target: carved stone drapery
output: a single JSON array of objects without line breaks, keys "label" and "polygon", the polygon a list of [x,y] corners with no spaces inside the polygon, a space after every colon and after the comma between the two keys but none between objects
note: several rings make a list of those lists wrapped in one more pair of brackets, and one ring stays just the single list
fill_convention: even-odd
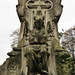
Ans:
[{"label": "carved stone drapery", "polygon": [[[42,45],[31,45],[27,51],[26,52],[24,56],[27,58],[26,62],[28,63],[27,67],[29,68],[29,72],[32,73],[38,74],[36,73],[40,74],[47,73],[48,75],[48,66],[47,62],[50,55],[47,50],[46,46]],[[29,75],[30,75],[30,74],[29,73]]]}]

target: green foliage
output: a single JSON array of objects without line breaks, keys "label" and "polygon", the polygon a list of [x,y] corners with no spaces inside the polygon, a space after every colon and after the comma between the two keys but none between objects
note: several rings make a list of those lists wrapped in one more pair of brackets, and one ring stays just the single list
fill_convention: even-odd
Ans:
[{"label": "green foliage", "polygon": [[61,36],[62,38],[63,32],[58,32],[58,37],[60,40]]},{"label": "green foliage", "polygon": [[[68,52],[61,51],[63,52],[56,52],[56,59],[57,67],[57,71],[58,75],[73,75],[74,74],[73,71],[74,73],[74,68],[73,67],[75,67],[74,62],[75,60],[75,59],[72,58]],[[74,66],[73,66],[73,65],[74,65]]]}]

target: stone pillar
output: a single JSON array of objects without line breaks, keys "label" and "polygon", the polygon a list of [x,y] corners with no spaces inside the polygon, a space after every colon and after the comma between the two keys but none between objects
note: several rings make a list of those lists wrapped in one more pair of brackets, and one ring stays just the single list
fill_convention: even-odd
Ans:
[{"label": "stone pillar", "polygon": [[22,59],[21,68],[21,74],[26,75],[57,75],[56,71],[55,54],[55,49],[57,49],[56,46],[56,44],[58,48],[59,47],[58,32],[58,28],[57,24],[61,15],[62,11],[62,9],[61,0],[19,0],[19,4],[17,6],[17,12],[21,23],[20,34],[18,45],[19,49],[20,47],[22,51],[21,52]]}]

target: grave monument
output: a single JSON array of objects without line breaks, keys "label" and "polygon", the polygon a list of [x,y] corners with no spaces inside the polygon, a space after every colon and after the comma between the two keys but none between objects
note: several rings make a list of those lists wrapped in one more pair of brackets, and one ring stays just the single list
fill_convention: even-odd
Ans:
[{"label": "grave monument", "polygon": [[7,54],[10,56],[4,63],[0,68],[0,75],[57,75],[56,68],[55,55],[55,51],[57,50],[61,50],[59,43],[58,36],[58,26],[57,24],[61,15],[62,11],[62,7],[63,7],[61,4],[61,0],[18,0],[18,5],[16,6],[17,10],[17,12],[20,22],[21,22],[20,33],[17,47],[16,48],[14,47],[12,51]]}]

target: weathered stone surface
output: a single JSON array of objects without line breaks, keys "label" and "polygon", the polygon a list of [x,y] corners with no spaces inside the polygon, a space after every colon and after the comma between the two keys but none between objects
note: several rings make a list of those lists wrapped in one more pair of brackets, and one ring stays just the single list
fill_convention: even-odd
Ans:
[{"label": "weathered stone surface", "polygon": [[[62,9],[61,0],[18,0],[17,11],[21,24],[20,31],[19,39],[17,48],[13,48],[13,51],[12,51],[7,54],[11,57],[3,64],[4,65],[0,67],[1,75],[57,75],[56,69],[55,56],[55,50],[56,50],[60,49],[58,37],[58,28],[57,24],[61,15],[62,11]],[[5,70],[3,74],[2,69],[6,69]]]},{"label": "weathered stone surface", "polygon": [[0,68],[0,75],[20,75],[21,71],[21,64],[20,66],[21,63],[17,61],[19,59],[13,58],[8,58],[3,64]]}]

